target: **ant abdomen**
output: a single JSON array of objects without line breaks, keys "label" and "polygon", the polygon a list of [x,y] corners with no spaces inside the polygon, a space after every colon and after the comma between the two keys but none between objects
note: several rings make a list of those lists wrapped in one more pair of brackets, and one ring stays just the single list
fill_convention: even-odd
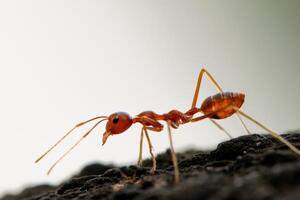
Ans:
[{"label": "ant abdomen", "polygon": [[[214,115],[209,118],[216,119],[223,119],[228,117],[236,113],[236,110],[232,107],[240,108],[242,105],[244,101],[245,95],[241,93],[225,92],[221,93],[218,93],[205,99],[200,108],[201,111],[205,114],[214,113]],[[219,112],[217,111],[220,110]]]}]

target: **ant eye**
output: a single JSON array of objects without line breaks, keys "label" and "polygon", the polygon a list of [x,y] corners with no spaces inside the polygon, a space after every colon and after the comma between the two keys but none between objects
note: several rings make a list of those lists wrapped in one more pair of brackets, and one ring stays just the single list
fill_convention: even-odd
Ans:
[{"label": "ant eye", "polygon": [[112,121],[114,124],[118,123],[119,119],[117,116],[115,118],[114,117]]}]

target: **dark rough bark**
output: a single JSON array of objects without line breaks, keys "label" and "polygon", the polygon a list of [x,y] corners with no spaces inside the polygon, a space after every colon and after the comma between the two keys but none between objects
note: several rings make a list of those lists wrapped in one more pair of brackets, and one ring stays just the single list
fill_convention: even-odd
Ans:
[{"label": "dark rough bark", "polygon": [[[157,173],[153,176],[149,174],[151,164],[150,160],[144,161],[145,167],[139,168],[132,166],[116,167],[97,164],[91,165],[82,170],[80,174],[58,186],[51,186],[43,185],[25,189],[24,191],[17,195],[6,195],[2,200],[28,199],[32,200],[61,199],[94,199],[123,200],[130,199],[141,200],[170,199],[174,200],[181,199],[206,199],[213,200],[217,199],[240,200],[264,199],[267,200],[271,199],[300,200],[300,157],[294,154],[283,145],[269,136],[252,134],[254,135],[242,136],[223,143],[219,144],[216,150],[209,152],[190,151],[178,154],[181,177],[181,182],[177,185],[173,185],[173,169],[169,150],[162,154],[158,155],[157,159],[158,167]],[[300,133],[293,133],[282,135],[299,148],[300,146]]]}]

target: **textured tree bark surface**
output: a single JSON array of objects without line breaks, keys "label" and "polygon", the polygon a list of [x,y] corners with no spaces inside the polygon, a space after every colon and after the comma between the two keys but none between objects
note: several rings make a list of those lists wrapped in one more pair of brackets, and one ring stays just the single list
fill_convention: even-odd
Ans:
[{"label": "textured tree bark surface", "polygon": [[[173,184],[173,170],[171,157],[169,151],[157,156],[157,161],[158,169],[156,175],[150,175],[151,160],[144,160],[144,167],[128,166],[119,167],[96,164],[90,165],[83,169],[79,174],[57,186],[43,185],[28,188],[19,194],[13,195],[5,195],[2,200],[18,200],[22,199],[35,200],[58,199],[103,199],[114,200],[118,199],[122,200],[131,199],[139,200],[170,199],[175,200],[180,199],[191,200],[189,199],[214,200],[220,199],[237,200],[257,200],[261,199],[296,200],[300,200],[300,157],[291,152],[286,146],[275,140],[268,135],[260,135],[254,134],[239,137],[219,144],[215,151],[205,152],[193,150],[178,154],[179,166],[181,177],[180,183],[176,185]],[[300,132],[295,132],[282,135],[293,144],[300,148]]]}]

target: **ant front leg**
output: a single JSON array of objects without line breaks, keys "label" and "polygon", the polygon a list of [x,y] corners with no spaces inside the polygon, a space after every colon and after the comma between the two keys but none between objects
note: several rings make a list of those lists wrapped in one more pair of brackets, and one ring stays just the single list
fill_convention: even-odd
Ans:
[{"label": "ant front leg", "polygon": [[[194,95],[192,104],[192,108],[196,107],[197,101],[198,101],[198,97],[200,92],[200,88],[202,80],[204,74],[206,74],[209,80],[217,89],[221,94],[223,91],[221,87],[220,86],[209,72],[204,68],[202,68],[198,76],[197,84],[196,87]],[[212,122],[221,130],[227,135],[231,138],[233,137],[219,124],[216,121],[212,119],[209,120]],[[248,134],[251,134],[249,130],[243,121],[238,113],[236,113],[237,116],[242,124],[242,125]]]},{"label": "ant front leg", "polygon": [[142,159],[143,147],[143,143],[144,133],[146,136],[149,148],[149,151],[152,158],[153,166],[151,171],[152,175],[156,170],[156,161],[155,157],[153,153],[153,148],[150,138],[146,129],[148,128],[144,127],[143,127],[141,131],[140,142],[139,151],[139,155],[137,165],[139,167],[143,166],[142,165]]},{"label": "ant front leg", "polygon": [[153,165],[150,172],[152,174],[154,174],[156,170],[156,159],[153,152],[153,146],[151,142],[150,138],[148,134],[147,129],[145,126],[143,129],[147,139],[148,143],[149,151],[152,159],[152,163]]},{"label": "ant front leg", "polygon": [[153,147],[149,136],[147,130],[156,131],[154,132],[159,132],[163,129],[163,125],[156,120],[148,117],[147,116],[143,116],[141,117],[137,117],[135,120],[143,125],[142,131],[141,133],[140,148],[140,152],[138,161],[138,165],[141,164],[142,154],[143,135],[144,133],[146,136],[146,137],[148,144],[150,154],[152,159],[153,165],[151,170],[151,174],[155,174],[154,173],[156,170],[156,160],[153,151]]},{"label": "ant front leg", "polygon": [[139,167],[143,166],[142,165],[142,158],[143,144],[144,130],[144,126],[141,130],[140,142],[139,151],[139,155],[137,165]]}]

